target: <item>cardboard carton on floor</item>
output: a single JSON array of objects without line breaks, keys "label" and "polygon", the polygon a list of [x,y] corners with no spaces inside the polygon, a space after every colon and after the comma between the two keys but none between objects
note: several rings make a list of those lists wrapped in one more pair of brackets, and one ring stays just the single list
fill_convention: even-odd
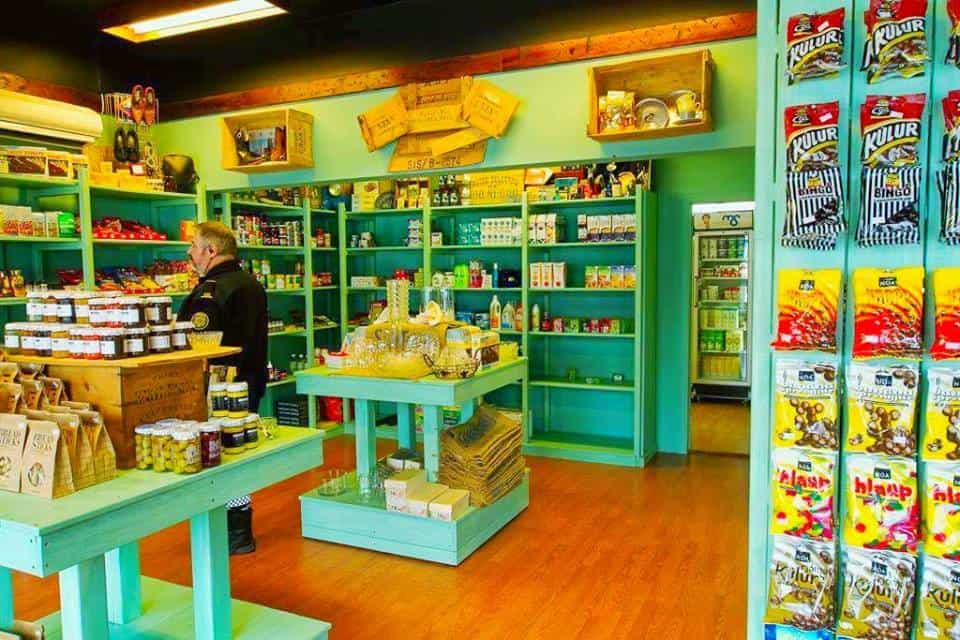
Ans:
[{"label": "cardboard carton on floor", "polygon": [[406,469],[398,472],[384,481],[384,487],[387,510],[408,513],[408,499],[411,494],[428,483],[425,470]]},{"label": "cardboard carton on floor", "polygon": [[449,486],[441,484],[426,482],[407,496],[408,514],[426,518],[429,516],[429,504],[435,499],[448,490]]},{"label": "cardboard carton on floor", "polygon": [[449,522],[458,519],[469,506],[469,491],[458,489],[449,489],[429,503],[428,509],[430,518]]}]

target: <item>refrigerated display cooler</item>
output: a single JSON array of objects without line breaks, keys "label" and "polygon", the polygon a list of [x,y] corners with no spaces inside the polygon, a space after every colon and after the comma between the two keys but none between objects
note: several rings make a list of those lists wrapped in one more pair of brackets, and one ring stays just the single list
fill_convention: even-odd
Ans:
[{"label": "refrigerated display cooler", "polygon": [[692,398],[721,398],[748,401],[750,397],[751,346],[750,307],[751,302],[753,202],[695,204],[692,208],[693,224],[692,250],[691,391]]}]

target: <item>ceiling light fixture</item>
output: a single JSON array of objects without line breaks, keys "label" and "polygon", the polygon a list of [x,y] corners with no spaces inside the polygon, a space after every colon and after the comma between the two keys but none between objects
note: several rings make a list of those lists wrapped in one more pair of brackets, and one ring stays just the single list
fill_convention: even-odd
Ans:
[{"label": "ceiling light fixture", "polygon": [[138,43],[249,21],[286,13],[287,11],[266,0],[232,0],[169,14],[111,27],[104,28],[103,31],[132,42]]}]

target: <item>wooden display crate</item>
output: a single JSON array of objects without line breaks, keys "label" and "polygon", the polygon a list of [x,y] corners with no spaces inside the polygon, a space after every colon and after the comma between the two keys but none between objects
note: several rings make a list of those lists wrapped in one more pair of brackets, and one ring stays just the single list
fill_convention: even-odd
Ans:
[{"label": "wooden display crate", "polygon": [[[711,95],[714,64],[709,50],[704,49],[691,52],[632,61],[618,64],[588,68],[588,110],[590,119],[587,126],[587,136],[602,142],[656,138],[703,133],[713,130]],[[673,119],[673,101],[669,94],[682,89],[695,91],[699,97],[703,118],[697,122],[670,124],[660,129],[640,129],[636,128],[610,131],[600,131],[598,98],[611,90],[632,91],[635,96],[635,102],[647,98],[657,98],[664,101],[671,109],[671,123]]]},{"label": "wooden display crate", "polygon": [[[278,109],[225,117],[221,119],[222,167],[226,170],[247,173],[265,173],[313,167],[313,115],[292,109]],[[239,126],[249,131],[253,130],[280,127],[285,127],[286,135],[286,161],[266,161],[255,164],[240,164],[236,151],[234,135]]]}]

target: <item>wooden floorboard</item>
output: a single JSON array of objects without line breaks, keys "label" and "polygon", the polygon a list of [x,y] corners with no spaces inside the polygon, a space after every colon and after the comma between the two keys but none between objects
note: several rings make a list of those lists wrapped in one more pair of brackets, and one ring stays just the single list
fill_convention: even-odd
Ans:
[{"label": "wooden floorboard", "polygon": [[690,403],[690,450],[699,452],[732,454],[737,455],[749,455],[750,427],[750,407],[740,402],[704,400]]},{"label": "wooden floorboard", "polygon": [[[301,538],[298,496],[320,483],[317,470],[303,474],[254,495],[257,553],[231,559],[233,597],[332,622],[332,640],[505,639],[583,640],[616,639],[738,640],[745,638],[748,462],[743,458],[697,454],[663,459],[642,470],[528,457],[531,474],[531,507],[458,567],[449,567]],[[147,575],[185,585],[191,584],[188,526],[179,525],[147,538],[141,545],[143,569]],[[57,580],[15,575],[16,613],[20,619],[37,619],[57,608]],[[354,464],[353,439],[346,436],[325,442],[327,467],[350,468]],[[392,449],[390,442],[380,441],[381,453]]]}]

